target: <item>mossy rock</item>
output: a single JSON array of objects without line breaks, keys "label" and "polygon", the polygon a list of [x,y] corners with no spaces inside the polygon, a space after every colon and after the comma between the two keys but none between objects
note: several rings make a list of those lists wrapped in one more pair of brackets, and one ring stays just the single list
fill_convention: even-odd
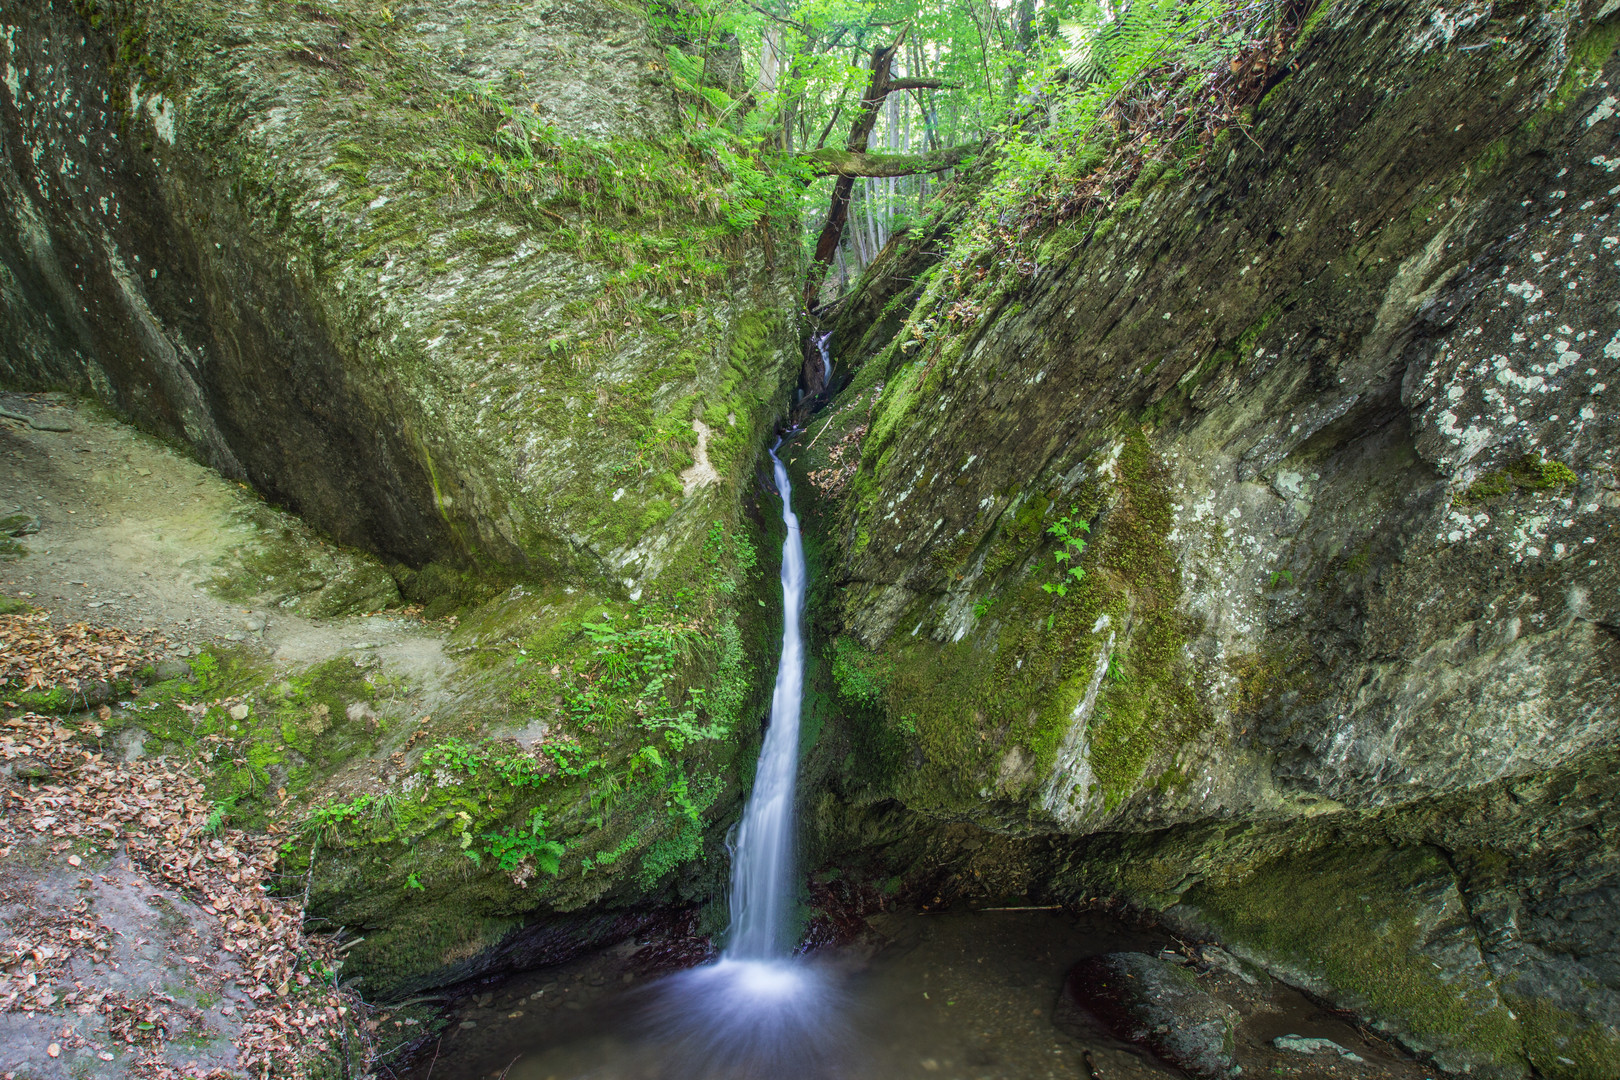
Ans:
[{"label": "mossy rock", "polygon": [[1340,847],[1274,860],[1231,885],[1197,885],[1184,894],[1175,915],[1205,924],[1235,951],[1297,984],[1325,994],[1434,1057],[1442,1067],[1486,1076],[1519,1077],[1526,1071],[1522,1024],[1492,977],[1449,865],[1436,850]]}]

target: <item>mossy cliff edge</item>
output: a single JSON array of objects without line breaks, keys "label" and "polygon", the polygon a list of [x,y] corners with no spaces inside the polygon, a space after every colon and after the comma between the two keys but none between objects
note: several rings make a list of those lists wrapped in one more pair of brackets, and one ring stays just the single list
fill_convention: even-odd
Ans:
[{"label": "mossy cliff edge", "polygon": [[[418,570],[435,563],[509,580],[564,571],[629,593],[707,529],[706,505],[751,463],[787,372],[791,273],[762,227],[744,227],[721,212],[727,178],[687,144],[659,45],[635,5],[561,5],[540,19],[523,3],[483,3],[475,20],[431,3],[399,14],[372,2],[226,4],[207,0],[56,0],[4,18],[6,76],[0,124],[7,166],[1,181],[6,336],[0,370],[14,386],[80,390],[151,431],[184,443],[228,477],[244,480],[337,539]],[[405,580],[428,600],[450,585],[439,572],[419,581]]]},{"label": "mossy cliff edge", "polygon": [[271,543],[217,583],[228,596],[328,617],[414,599],[430,618],[460,612],[441,664],[378,666],[363,640],[314,670],[269,672],[247,656],[227,666],[245,721],[216,700],[204,716],[237,745],[223,810],[247,822],[302,821],[286,860],[320,925],[359,933],[345,971],[382,999],[623,936],[662,909],[713,895],[719,861],[702,859],[739,804],[771,675],[780,606],[766,562],[779,543],[778,510],[757,465],[796,369],[792,246],[729,214],[727,176],[686,140],[661,45],[637,5],[482,3],[472,19],[462,5],[174,0],[51,0],[1,11],[0,380],[16,388],[69,390],[93,399],[301,516],[339,542],[380,555],[400,589],[369,559],[363,586],[304,601],[307,553]]},{"label": "mossy cliff edge", "polygon": [[[957,865],[964,889],[1013,880],[1063,899],[1116,894],[1236,943],[1265,964],[1375,1018],[1447,1067],[1503,1076],[1620,1076],[1620,945],[1612,935],[1620,845],[1604,806],[1620,714],[1620,489],[1615,388],[1620,386],[1620,176],[1617,171],[1620,11],[1612,2],[1479,4],[1443,14],[1430,5],[1342,0],[1316,10],[1273,87],[1212,145],[1158,146],[1127,197],[990,253],[943,261],[944,237],[974,212],[973,190],[948,194],[913,242],[892,245],[831,324],[847,387],[792,454],[818,500],[831,610],[820,625],[835,716],[816,752],[835,789],[870,816],[825,801],[820,821],[827,850],[907,836],[886,802],[1007,836],[953,848],[954,824],[928,857]],[[1023,871],[997,875],[980,844],[1017,852]]]}]

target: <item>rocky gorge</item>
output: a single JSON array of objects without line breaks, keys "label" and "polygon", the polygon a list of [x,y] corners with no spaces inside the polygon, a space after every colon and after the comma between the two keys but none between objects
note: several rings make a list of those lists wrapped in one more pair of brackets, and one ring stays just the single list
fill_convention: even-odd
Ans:
[{"label": "rocky gorge", "polygon": [[[0,683],[9,718],[51,716],[98,753],[198,761],[220,821],[277,842],[277,895],[297,900],[337,984],[377,1008],[584,963],[618,977],[609,948],[631,939],[695,959],[719,930],[727,848],[757,757],[783,615],[772,561],[783,540],[766,452],[778,427],[811,569],[799,793],[809,936],[892,905],[1002,904],[1124,911],[1185,943],[1233,1001],[1268,979],[1356,1021],[1435,1073],[1590,1080],[1620,1077],[1620,844],[1614,807],[1620,696],[1619,440],[1610,386],[1620,386],[1620,5],[1611,0],[1341,1],[1304,6],[1211,139],[1152,150],[1116,188],[1030,224],[981,212],[1000,160],[993,143],[881,250],[848,291],[805,313],[799,239],[777,221],[744,215],[746,174],[692,154],[665,24],[642,5],[593,2],[31,0],[0,11],[0,365],[17,559],[0,569],[16,607],[119,626],[119,608],[73,609],[72,575],[107,574],[104,596],[149,573],[185,583],[123,627],[164,632],[93,698],[70,677]],[[1094,986],[1126,977],[1157,988],[1113,1023],[1190,1075],[1229,1075],[1235,1059],[1160,1039],[1177,1015],[1230,1032],[1234,1021],[1164,960],[1077,965],[1060,1006],[1109,1013]],[[35,508],[88,498],[117,534]],[[43,403],[77,404],[67,433],[45,424]],[[830,380],[803,343],[829,332]],[[7,778],[29,792],[70,767]]]}]

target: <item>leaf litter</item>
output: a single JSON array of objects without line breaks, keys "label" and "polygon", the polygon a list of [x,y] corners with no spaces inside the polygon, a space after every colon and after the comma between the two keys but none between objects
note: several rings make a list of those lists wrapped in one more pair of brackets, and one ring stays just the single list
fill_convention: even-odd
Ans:
[{"label": "leaf litter", "polygon": [[[105,1035],[87,1038],[66,1025],[43,1051],[55,1058],[64,1048],[91,1047],[102,1061],[113,1060],[115,1051],[135,1053],[131,1073],[147,1080],[240,1076],[302,1078],[339,1055],[349,1075],[369,1074],[377,1056],[362,1000],[337,986],[338,950],[334,942],[304,935],[300,900],[271,893],[280,840],[274,835],[254,835],[213,822],[198,762],[159,757],[114,762],[79,741],[78,734],[55,718],[28,712],[0,724],[0,752],[13,779],[0,787],[0,867],[37,862],[42,847],[76,868],[84,863],[78,852],[122,853],[153,888],[175,890],[195,902],[214,923],[212,942],[198,941],[193,951],[164,958],[169,969],[207,972],[233,979],[253,1005],[242,1011],[236,1071],[172,1065],[161,1055],[168,1041],[202,1030],[198,1011],[155,988],[135,998],[72,976],[106,961],[115,931],[96,917],[87,898],[67,908],[33,910],[18,935],[0,944],[0,1012],[102,1014]],[[83,730],[99,736],[101,728],[92,721]],[[116,644],[102,662],[118,659]],[[83,661],[71,677],[84,677]]]}]

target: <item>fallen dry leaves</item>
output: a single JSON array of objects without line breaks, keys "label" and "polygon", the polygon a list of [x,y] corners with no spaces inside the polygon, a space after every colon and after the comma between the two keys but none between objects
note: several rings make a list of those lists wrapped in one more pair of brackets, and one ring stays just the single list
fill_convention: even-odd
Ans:
[{"label": "fallen dry leaves", "polygon": [[826,497],[835,497],[840,495],[858,468],[860,460],[861,441],[868,429],[868,425],[863,423],[843,434],[828,450],[828,467],[808,472],[808,478],[812,485]]},{"label": "fallen dry leaves", "polygon": [[[340,1048],[367,1072],[373,1056],[357,998],[310,974],[334,971],[337,957],[333,944],[304,936],[299,901],[270,895],[268,884],[277,856],[277,839],[226,828],[209,833],[210,805],[193,763],[161,757],[112,762],[80,742],[76,733],[51,717],[28,713],[0,725],[0,756],[16,765],[26,762],[35,781],[0,787],[0,860],[19,848],[47,845],[57,853],[94,847],[109,855],[121,849],[153,884],[179,890],[217,921],[216,939],[193,955],[168,957],[167,962],[236,981],[257,1006],[241,1016],[239,1065],[252,1076],[300,1077],[322,1055]],[[68,958],[83,957],[82,972],[109,951],[111,931],[80,904],[29,920],[25,934],[0,945],[0,1011],[97,1010],[107,1017],[108,1037],[146,1051],[135,1074],[152,1080],[229,1074],[177,1070],[157,1056],[166,1040],[200,1028],[201,1015],[156,991],[134,1000],[69,979]],[[64,1028],[63,1043],[83,1046],[85,1041]]]},{"label": "fallen dry leaves", "polygon": [[99,681],[111,684],[134,668],[149,645],[120,630],[77,623],[61,627],[53,626],[46,611],[29,614],[0,615],[0,690],[45,691],[58,684],[76,693]]}]

